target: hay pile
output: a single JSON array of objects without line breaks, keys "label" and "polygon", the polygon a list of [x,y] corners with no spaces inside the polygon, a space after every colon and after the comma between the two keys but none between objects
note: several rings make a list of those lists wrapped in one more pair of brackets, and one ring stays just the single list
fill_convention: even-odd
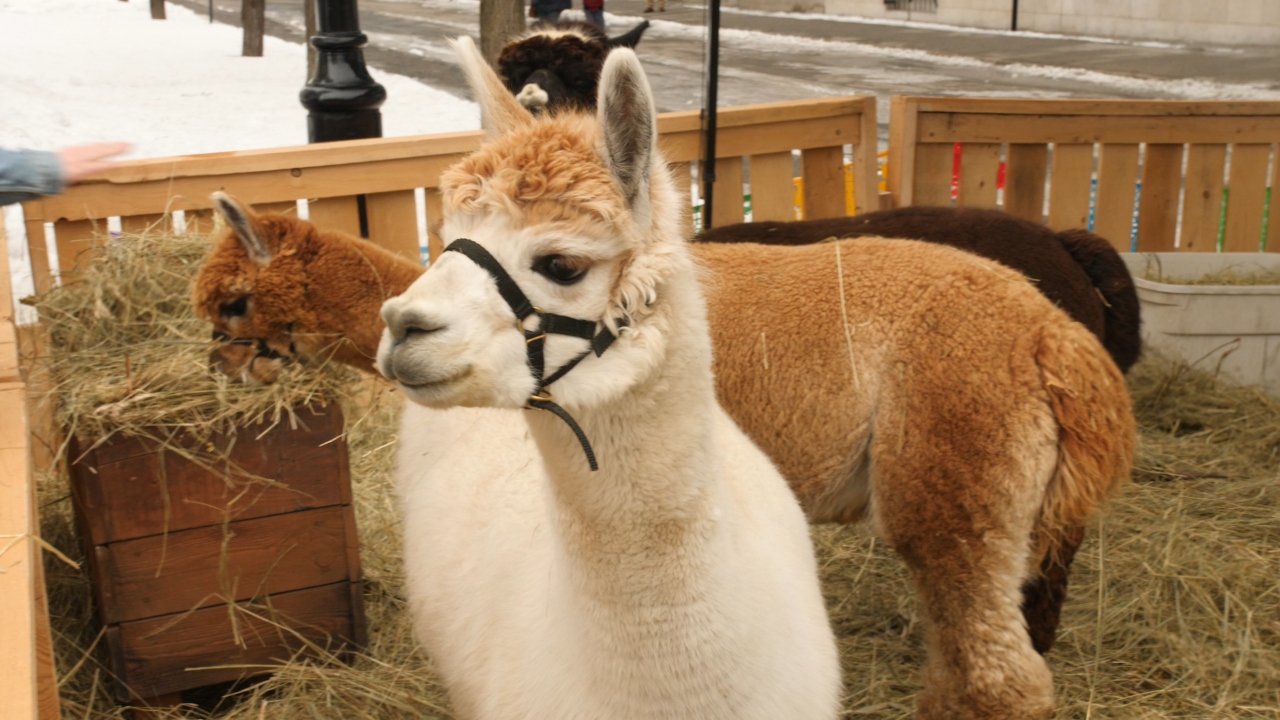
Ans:
[{"label": "hay pile", "polygon": [[[1078,554],[1059,644],[1050,656],[1063,718],[1276,718],[1280,711],[1280,402],[1253,390],[1219,383],[1202,372],[1155,357],[1138,364],[1129,378],[1142,430],[1134,485],[1109,507]],[[336,659],[297,661],[280,666],[276,675],[218,703],[183,707],[174,717],[214,717],[238,720],[314,718],[451,718],[427,659],[416,648],[406,614],[397,519],[389,476],[400,400],[374,381],[337,397],[346,412],[362,548],[370,647],[348,664]],[[819,526],[814,529],[826,597],[843,656],[850,717],[909,718],[923,660],[921,623],[902,563],[862,527]],[[51,560],[48,569],[64,709],[67,718],[121,718],[122,712],[109,698],[107,667],[88,605],[88,582],[83,573]],[[63,479],[49,479],[43,487],[44,533],[60,550],[78,556]],[[92,413],[93,403],[119,403],[145,371],[133,351],[131,373],[109,375],[74,393]],[[189,380],[204,376],[204,327],[137,309],[132,317],[177,330],[191,351]],[[240,393],[334,392],[322,380],[302,373],[275,390],[247,389],[208,380],[213,390],[241,403]],[[134,403],[162,423],[185,423],[160,400]],[[154,295],[184,319],[186,292]],[[222,416],[216,405],[191,398],[189,406],[213,419]],[[137,331],[137,343],[165,345],[157,332]],[[165,386],[156,378],[146,388]]]}]

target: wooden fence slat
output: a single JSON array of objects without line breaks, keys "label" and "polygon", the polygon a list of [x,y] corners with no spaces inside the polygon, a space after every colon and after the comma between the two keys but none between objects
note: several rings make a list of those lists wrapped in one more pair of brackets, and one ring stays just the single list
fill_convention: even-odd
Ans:
[{"label": "wooden fence slat", "polygon": [[213,230],[215,223],[213,210],[208,209],[201,209],[197,210],[186,210],[184,213],[184,234],[190,234],[209,235]]},{"label": "wooden fence slat", "polygon": [[1280,116],[1211,116],[1189,117],[1115,116],[1088,115],[1062,116],[921,112],[918,117],[919,143],[988,143],[993,142],[1026,143],[1048,142],[1069,144],[1102,143],[1130,144],[1143,142],[1165,144],[1230,142],[1261,143],[1280,137]]},{"label": "wooden fence slat", "polygon": [[998,178],[1002,145],[998,143],[969,143],[962,147],[957,205],[962,206],[994,209],[998,207]]},{"label": "wooden fence slat", "polygon": [[1138,115],[1158,117],[1180,117],[1204,115],[1280,115],[1280,101],[1216,101],[1077,99],[978,98],[962,97],[912,97],[907,99],[917,102],[922,112],[982,113],[1028,115],[1064,115],[1069,116],[1092,115]]},{"label": "wooden fence slat", "polygon": [[102,235],[107,232],[105,220],[100,223],[90,220],[77,220],[75,221],[57,221],[54,226],[60,281],[64,285],[75,280],[77,276],[91,261],[94,248],[102,242]]},{"label": "wooden fence slat", "polygon": [[427,226],[428,230],[429,260],[434,261],[439,258],[444,249],[444,245],[440,233],[443,220],[443,209],[441,193],[437,188],[428,187],[424,189]]},{"label": "wooden fence slat", "polygon": [[1266,182],[1271,149],[1270,144],[1235,144],[1232,151],[1228,183],[1228,200],[1226,225],[1223,246],[1223,252],[1256,252],[1260,249],[1263,213],[1266,202]]},{"label": "wooden fence slat", "polygon": [[922,206],[938,206],[949,207],[952,203],[951,191],[954,154],[952,144],[930,144],[919,144],[915,150],[914,184],[911,204]]},{"label": "wooden fence slat", "polygon": [[880,210],[879,164],[878,159],[878,141],[879,129],[875,97],[863,98],[863,110],[861,118],[859,136],[852,146],[852,177],[854,184],[854,215]]},{"label": "wooden fence slat", "polygon": [[1188,148],[1182,222],[1178,246],[1180,252],[1216,252],[1217,241],[1222,205],[1226,151],[1226,144],[1195,144]]},{"label": "wooden fence slat", "polygon": [[360,237],[360,228],[358,202],[355,195],[341,197],[323,198],[309,200],[309,220],[319,228],[337,230],[356,237]]},{"label": "wooden fence slat", "polygon": [[1135,206],[1135,196],[1138,173],[1139,147],[1135,144],[1103,144],[1100,149],[1094,225],[1094,233],[1107,240],[1120,252],[1128,252],[1131,247]]},{"label": "wooden fence slat", "polygon": [[1004,209],[1009,214],[1038,223],[1044,223],[1044,202],[1048,165],[1048,147],[1044,144],[1009,144],[1007,152]]},{"label": "wooden fence slat", "polygon": [[1273,163],[1270,185],[1271,191],[1267,236],[1264,241],[1265,245],[1264,249],[1268,252],[1280,252],[1280,154]]},{"label": "wooden fence slat", "polygon": [[41,221],[26,220],[25,225],[29,256],[32,268],[34,289],[36,294],[44,294],[54,287],[54,279],[48,253],[48,241],[45,234],[45,223]]},{"label": "wooden fence slat", "polygon": [[369,240],[416,263],[421,261],[418,232],[417,207],[414,189],[382,193],[373,193],[366,196],[366,206]]},{"label": "wooden fence slat", "polygon": [[844,156],[842,146],[802,150],[802,169],[804,192],[805,219],[821,219],[842,217],[846,216],[843,163]]},{"label": "wooden fence slat", "polygon": [[170,215],[162,213],[152,214],[125,216],[120,218],[122,233],[127,234],[160,233],[168,232],[170,228]]},{"label": "wooden fence slat", "polygon": [[254,203],[252,206],[255,212],[260,213],[273,213],[284,214],[297,217],[297,200],[289,201]]},{"label": "wooden fence slat", "polygon": [[712,227],[718,227],[744,222],[743,192],[744,180],[742,157],[730,157],[715,160],[715,181],[713,189]]},{"label": "wooden fence slat", "polygon": [[1094,168],[1094,146],[1090,144],[1061,143],[1053,145],[1048,226],[1057,231],[1069,229],[1087,228],[1092,188],[1092,179]]},{"label": "wooden fence slat", "polygon": [[753,222],[772,221],[782,222],[795,220],[794,189],[794,160],[791,152],[782,152],[756,155],[750,156],[749,163],[752,202]]},{"label": "wooden fence slat", "polygon": [[1175,247],[1177,214],[1181,185],[1183,144],[1148,144],[1142,170],[1142,187],[1139,205],[1138,250],[1144,252],[1173,251]]},{"label": "wooden fence slat", "polygon": [[918,204],[914,194],[916,182],[915,174],[917,166],[916,153],[919,147],[917,131],[918,101],[914,98],[891,96],[890,108],[888,162],[886,168],[888,190],[892,197],[893,204],[902,207]]}]

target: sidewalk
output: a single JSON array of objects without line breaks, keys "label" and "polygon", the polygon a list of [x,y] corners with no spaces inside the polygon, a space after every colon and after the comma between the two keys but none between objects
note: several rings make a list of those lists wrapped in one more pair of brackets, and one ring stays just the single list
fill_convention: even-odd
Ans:
[{"label": "sidewalk", "polygon": [[[721,17],[722,28],[746,30],[813,39],[856,43],[926,52],[934,55],[967,57],[995,64],[1023,63],[1165,80],[1200,79],[1213,82],[1236,84],[1260,83],[1280,90],[1280,48],[1267,46],[1194,46],[1118,40],[1076,38],[1068,36],[1025,35],[942,26],[922,27],[863,22],[849,16],[825,16],[752,13],[725,7]],[[700,27],[705,24],[706,4],[669,0],[665,13],[643,14],[644,0],[607,0],[606,9],[612,14],[667,20]]]}]

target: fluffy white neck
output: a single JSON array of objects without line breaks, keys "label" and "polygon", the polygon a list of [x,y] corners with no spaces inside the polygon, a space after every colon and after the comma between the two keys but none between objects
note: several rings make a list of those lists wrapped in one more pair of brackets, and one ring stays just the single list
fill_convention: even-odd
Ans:
[{"label": "fluffy white neck", "polygon": [[[574,414],[594,447],[600,470],[591,473],[582,449],[569,428],[559,418],[543,411],[524,411],[540,451],[550,480],[559,534],[569,558],[590,563],[602,575],[633,574],[635,562],[656,568],[674,552],[685,556],[710,531],[723,471],[715,436],[715,398],[705,304],[690,264],[680,263],[681,267],[663,288],[662,296],[648,320],[667,325],[666,354],[652,374],[606,405],[574,410]],[[605,583],[619,592],[643,592],[644,588]],[[665,582],[660,577],[646,576],[656,585]]]}]

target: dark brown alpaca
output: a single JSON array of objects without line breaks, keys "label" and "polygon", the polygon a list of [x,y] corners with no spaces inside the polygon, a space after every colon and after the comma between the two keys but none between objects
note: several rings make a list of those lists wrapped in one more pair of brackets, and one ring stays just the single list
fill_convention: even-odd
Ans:
[{"label": "dark brown alpaca", "polygon": [[831,238],[850,238],[868,236],[914,239],[956,247],[997,261],[1027,276],[1043,294],[1098,337],[1123,373],[1138,360],[1141,351],[1139,305],[1133,281],[1121,257],[1105,239],[1079,229],[1056,233],[1045,226],[993,210],[969,208],[909,207],[844,218],[791,222],[763,222],[736,224],[708,230],[695,239],[718,244],[747,242],[780,245],[805,245]]},{"label": "dark brown alpaca", "polygon": [[499,72],[506,87],[531,112],[554,112],[573,109],[594,109],[596,104],[597,83],[605,58],[611,49],[619,47],[634,48],[649,25],[647,20],[623,35],[609,38],[593,25],[577,22],[537,23],[523,36],[505,46],[497,59]]}]

